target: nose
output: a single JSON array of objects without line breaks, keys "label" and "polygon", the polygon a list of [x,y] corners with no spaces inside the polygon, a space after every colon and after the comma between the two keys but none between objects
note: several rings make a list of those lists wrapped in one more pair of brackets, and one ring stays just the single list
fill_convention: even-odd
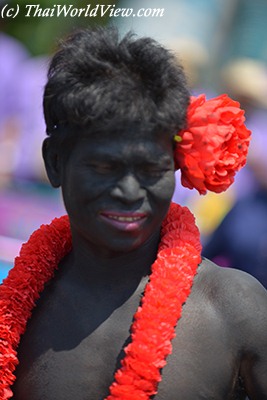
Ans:
[{"label": "nose", "polygon": [[137,178],[131,173],[129,173],[121,178],[116,184],[112,190],[111,193],[112,197],[120,200],[126,203],[131,203],[135,202],[144,198],[145,194],[145,190],[141,187],[139,182]]}]

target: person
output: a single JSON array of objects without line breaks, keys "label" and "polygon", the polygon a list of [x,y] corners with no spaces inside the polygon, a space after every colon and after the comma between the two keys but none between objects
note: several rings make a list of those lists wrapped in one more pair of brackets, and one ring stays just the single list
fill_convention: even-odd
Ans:
[{"label": "person", "polygon": [[243,399],[247,396],[252,400],[267,399],[267,344],[266,291],[256,279],[241,271],[224,269],[201,257],[199,231],[189,210],[171,202],[175,184],[175,168],[181,168],[183,185],[197,188],[200,193],[225,190],[233,181],[235,172],[245,163],[250,134],[244,124],[244,112],[226,94],[205,102],[205,96],[190,98],[183,70],[171,53],[151,38],[138,38],[129,33],[121,40],[115,28],[96,28],[76,32],[62,42],[51,62],[44,94],[44,112],[48,135],[43,144],[43,153],[47,174],[53,187],[61,187],[67,214],[36,231],[22,249],[0,290],[1,371],[0,398],[20,400],[117,399],[132,400],[153,398],[158,400]]},{"label": "person", "polygon": [[[2,190],[10,185],[15,168],[17,153],[17,143],[20,137],[21,116],[20,111],[20,102],[17,93],[17,88],[20,83],[21,76],[18,73],[22,64],[30,57],[24,45],[14,38],[4,32],[3,20],[1,17],[0,22],[0,57],[1,61],[0,66],[0,190]],[[0,14],[4,5],[0,0]]]},{"label": "person", "polygon": [[[240,102],[246,113],[246,125],[253,133],[253,139],[251,143],[246,166],[238,176],[232,188],[232,203],[219,222],[207,236],[204,242],[202,255],[225,267],[229,266],[237,268],[249,273],[255,277],[267,288],[267,173],[266,175],[267,165],[265,150],[267,143],[267,136],[265,130],[267,122],[267,103],[262,91],[267,85],[267,76],[264,63],[249,59],[239,59],[226,66],[223,72],[224,86],[231,95]],[[256,75],[258,79],[251,79]]]}]

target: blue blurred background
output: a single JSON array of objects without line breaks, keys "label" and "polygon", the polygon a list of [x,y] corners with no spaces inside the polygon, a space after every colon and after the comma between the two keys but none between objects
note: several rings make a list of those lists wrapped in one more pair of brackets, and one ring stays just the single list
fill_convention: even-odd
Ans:
[{"label": "blue blurred background", "polygon": [[[152,9],[164,9],[163,17],[111,17],[107,14],[103,17],[99,14],[95,18],[75,17],[25,18],[22,11],[25,4],[21,2],[21,11],[16,18],[0,19],[0,281],[6,276],[22,243],[28,239],[29,235],[43,223],[49,223],[51,219],[64,213],[60,191],[50,188],[44,170],[41,154],[41,143],[45,136],[45,129],[42,113],[42,94],[46,76],[47,64],[59,38],[75,28],[98,24],[105,25],[110,24],[117,25],[122,33],[132,29],[139,35],[152,36],[173,51],[184,66],[193,94],[206,93],[208,98],[224,92],[239,101],[246,111],[248,128],[252,130],[252,142],[247,165],[237,178],[235,183],[229,191],[219,195],[211,194],[201,197],[195,192],[181,187],[178,173],[174,201],[189,206],[196,216],[204,247],[203,254],[219,263],[223,267],[232,266],[249,272],[256,277],[267,287],[267,160],[266,156],[267,142],[267,4],[266,0],[169,0],[163,2],[158,0],[122,0],[111,3],[120,8],[133,8],[135,13],[140,8]],[[39,0],[40,7],[53,7],[50,0]],[[0,1],[0,7],[16,5],[14,1]],[[78,1],[75,6],[81,8],[87,5],[87,1]],[[65,0],[56,3],[70,5],[71,1]],[[89,2],[92,8],[101,3]],[[109,1],[101,1],[102,5],[109,5]]]}]

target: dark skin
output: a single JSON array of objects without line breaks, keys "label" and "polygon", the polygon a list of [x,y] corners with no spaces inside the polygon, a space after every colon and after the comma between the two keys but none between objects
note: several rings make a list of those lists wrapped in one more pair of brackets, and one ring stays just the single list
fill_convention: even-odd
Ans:
[{"label": "dark skin", "polygon": [[[18,368],[13,400],[30,400],[89,400],[100,400],[106,397],[115,372],[123,355],[123,347],[129,342],[129,330],[150,273],[150,267],[156,257],[161,223],[168,209],[174,189],[173,147],[171,138],[166,134],[161,136],[116,134],[111,137],[107,135],[80,139],[68,155],[51,144],[51,140],[47,139],[44,145],[44,156],[49,179],[54,186],[61,185],[66,208],[70,217],[73,240],[73,250],[62,262],[56,276],[43,293],[22,339],[18,354],[20,363]],[[251,277],[239,271],[220,268],[204,259],[198,270],[191,293],[183,309],[182,317],[177,326],[172,352],[162,373],[162,380],[158,388],[157,400],[225,400],[245,398],[243,386],[251,400],[267,400],[267,294],[263,287]]]}]

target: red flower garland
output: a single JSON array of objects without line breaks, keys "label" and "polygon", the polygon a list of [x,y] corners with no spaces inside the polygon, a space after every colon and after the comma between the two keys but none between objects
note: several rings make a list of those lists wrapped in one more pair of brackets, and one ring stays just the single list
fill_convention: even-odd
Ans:
[{"label": "red flower garland", "polygon": [[49,225],[42,225],[40,229],[34,232],[27,243],[23,245],[20,252],[20,256],[15,259],[15,266],[10,271],[8,276],[0,287],[0,397],[1,400],[5,400],[11,398],[13,394],[10,387],[15,381],[14,371],[18,363],[17,354],[16,350],[19,344],[21,335],[25,332],[27,322],[30,318],[31,314],[36,302],[44,288],[45,284],[51,280],[60,260],[71,250],[71,237],[68,217],[65,216],[55,220]]},{"label": "red flower garland", "polygon": [[176,136],[177,143],[174,156],[175,159],[176,169],[181,169],[181,179],[182,185],[191,189],[196,188],[200,194],[204,194],[209,190],[218,193],[224,191],[233,183],[235,174],[239,170],[245,165],[251,133],[244,124],[245,120],[244,111],[240,108],[240,104],[230,98],[225,94],[219,96],[213,99],[207,100],[203,94],[196,98],[192,97],[187,112],[188,127]]},{"label": "red flower garland", "polygon": [[[201,247],[199,233],[194,221],[194,217],[187,208],[172,204],[162,226],[161,239],[156,260],[153,264],[150,280],[146,287],[142,302],[135,315],[131,331],[132,342],[125,348],[125,357],[122,362],[122,367],[115,373],[115,381],[110,387],[110,394],[105,400],[135,400],[148,399],[157,392],[157,386],[161,379],[160,369],[166,364],[166,358],[172,351],[171,341],[175,335],[175,327],[182,313],[182,306],[190,293],[194,277],[201,259]],[[49,225],[44,225],[32,235],[28,242],[22,246],[20,256],[16,258],[14,267],[0,287],[0,372],[1,376],[0,387],[0,400],[6,400],[12,397],[11,385],[15,382],[14,372],[18,362],[16,350],[36,302],[44,288],[45,284],[51,280],[60,260],[71,250],[71,237],[68,216],[56,219]]]}]

